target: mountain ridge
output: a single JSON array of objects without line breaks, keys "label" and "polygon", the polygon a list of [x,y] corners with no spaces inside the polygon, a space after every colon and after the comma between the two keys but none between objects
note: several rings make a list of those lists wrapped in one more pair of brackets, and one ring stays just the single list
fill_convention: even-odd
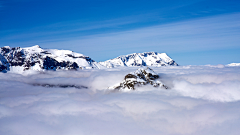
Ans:
[{"label": "mountain ridge", "polygon": [[123,66],[153,66],[157,67],[164,66],[178,66],[178,64],[165,53],[149,52],[144,52],[142,53],[134,53],[126,55],[122,55],[117,57],[113,59],[108,60],[103,62],[100,62],[98,63],[108,68],[111,68]]},{"label": "mountain ridge", "polygon": [[73,51],[68,50],[46,49],[42,49],[40,46],[36,45],[35,46],[23,48],[17,47],[13,47],[5,46],[0,48],[0,71],[6,72],[12,70],[19,72],[27,70],[38,70],[36,71],[51,70],[63,69],[68,70],[75,70],[79,68],[81,69],[85,69],[98,68],[98,63],[93,60],[89,57],[82,54],[73,52]]},{"label": "mountain ridge", "polygon": [[132,66],[153,66],[157,67],[162,66],[178,66],[178,64],[173,60],[165,53],[149,52],[139,53],[135,53],[126,55],[122,55],[116,58],[102,62],[97,62],[92,59],[91,58],[80,53],[77,53],[69,50],[47,49],[42,49],[39,45],[35,45],[35,46],[23,48],[19,47],[13,47],[5,46],[0,48],[0,72],[9,72],[7,71],[22,72],[28,70],[42,71],[49,70],[60,70],[58,69],[66,70],[89,69],[96,69],[111,68],[123,66],[129,67]]}]

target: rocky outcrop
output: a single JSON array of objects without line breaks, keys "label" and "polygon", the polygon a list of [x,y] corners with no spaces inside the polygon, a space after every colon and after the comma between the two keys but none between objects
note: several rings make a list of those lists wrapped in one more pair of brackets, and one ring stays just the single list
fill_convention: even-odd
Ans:
[{"label": "rocky outcrop", "polygon": [[118,90],[134,90],[138,87],[142,86],[143,85],[148,85],[148,84],[153,86],[154,87],[161,87],[165,89],[169,88],[164,84],[158,80],[156,79],[159,79],[159,75],[156,74],[153,70],[148,67],[144,69],[142,68],[140,68],[134,72],[132,72],[128,74],[124,77],[124,80],[120,83],[110,87],[107,89]]},{"label": "rocky outcrop", "polygon": [[69,70],[72,69],[77,70],[75,69],[79,68],[78,64],[76,62],[72,62],[66,61],[59,62],[54,59],[47,56],[44,60],[43,63],[43,69],[50,70],[54,70],[59,69],[63,67]]}]

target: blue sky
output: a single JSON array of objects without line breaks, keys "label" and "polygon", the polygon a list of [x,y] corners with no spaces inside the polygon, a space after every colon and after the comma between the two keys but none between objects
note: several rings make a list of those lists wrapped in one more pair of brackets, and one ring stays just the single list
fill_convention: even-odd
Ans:
[{"label": "blue sky", "polygon": [[129,1],[125,0],[117,1],[119,0],[70,0],[66,1],[62,0],[0,0],[0,46],[23,47],[28,47],[37,44],[44,48],[68,49],[88,56],[97,61],[102,61],[122,55],[138,52],[146,52],[150,51],[161,52],[165,52],[177,62],[182,65],[228,64],[234,62],[240,62],[240,0],[159,0],[155,1],[137,0],[133,0]]}]

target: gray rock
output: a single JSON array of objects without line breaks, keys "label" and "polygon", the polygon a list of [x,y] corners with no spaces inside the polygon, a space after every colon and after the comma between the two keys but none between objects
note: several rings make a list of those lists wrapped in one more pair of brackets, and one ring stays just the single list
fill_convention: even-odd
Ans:
[{"label": "gray rock", "polygon": [[165,89],[168,89],[168,87],[164,84],[158,80],[157,80],[159,77],[153,70],[148,67],[146,68],[140,68],[135,71],[130,73],[125,76],[123,81],[120,83],[116,85],[110,87],[107,89],[118,90],[134,90],[138,87],[143,86],[141,85],[146,85],[148,84],[153,86],[154,87],[161,87]]}]

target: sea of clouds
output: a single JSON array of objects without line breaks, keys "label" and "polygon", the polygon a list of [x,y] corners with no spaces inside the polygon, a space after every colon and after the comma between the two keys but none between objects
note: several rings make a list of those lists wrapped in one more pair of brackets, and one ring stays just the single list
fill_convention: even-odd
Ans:
[{"label": "sea of clouds", "polygon": [[[120,68],[96,70],[90,70],[46,72],[31,74],[0,73],[0,135],[107,135],[111,134],[116,135],[161,135],[178,135],[184,134],[197,135],[210,134],[227,135],[225,134],[238,135],[240,131],[240,67],[227,67],[223,65],[207,65],[203,66],[189,66],[167,67],[152,67],[153,70],[160,75],[160,81],[164,82],[170,89],[153,88],[151,85],[140,87],[134,91],[124,92],[107,90],[106,88],[122,81],[125,75],[130,72],[134,71],[138,68]],[[33,86],[33,84],[65,84],[83,86],[88,87],[79,89],[75,88],[69,88]]]}]

